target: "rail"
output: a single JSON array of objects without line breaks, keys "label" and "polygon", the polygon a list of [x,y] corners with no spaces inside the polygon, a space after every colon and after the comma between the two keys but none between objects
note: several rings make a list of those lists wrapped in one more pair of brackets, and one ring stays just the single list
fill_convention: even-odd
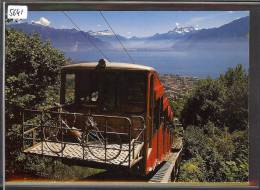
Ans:
[{"label": "rail", "polygon": [[[41,155],[46,155],[44,148],[46,144],[52,152],[57,156],[62,157],[66,154],[65,147],[70,145],[72,146],[76,144],[81,147],[82,153],[78,159],[114,164],[122,165],[127,163],[129,168],[143,158],[141,152],[144,142],[145,119],[141,116],[132,116],[128,117],[115,115],[89,114],[68,112],[51,110],[40,110],[24,109],[22,112],[22,136],[23,140],[22,151],[33,149],[36,146],[40,147]],[[117,131],[116,127],[108,123],[112,120],[123,123],[125,124]],[[47,131],[56,131],[52,138],[47,138]],[[96,125],[94,126],[86,124],[91,123],[88,118],[92,118]],[[139,121],[140,125],[133,127],[133,121]],[[86,152],[92,154],[92,159],[87,158]],[[125,159],[117,159],[124,154]],[[55,146],[55,150],[47,145]],[[107,141],[111,137],[111,142]]]},{"label": "rail", "polygon": [[149,180],[148,182],[151,183],[167,183],[171,181],[172,182],[176,182],[176,179],[178,175],[179,171],[180,164],[182,155],[183,148],[181,147],[178,151],[172,152],[170,153],[168,158],[163,164],[153,175]]}]

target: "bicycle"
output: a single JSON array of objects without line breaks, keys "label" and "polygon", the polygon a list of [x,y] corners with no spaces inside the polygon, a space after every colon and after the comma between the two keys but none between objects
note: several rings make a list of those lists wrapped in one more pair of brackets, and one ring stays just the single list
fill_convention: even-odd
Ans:
[{"label": "bicycle", "polygon": [[[76,120],[76,114],[74,114],[74,119],[72,128],[68,123],[67,120],[62,118],[62,116],[62,114],[58,114],[58,118],[54,117],[51,117],[51,113],[46,115],[48,117],[45,122],[43,129],[43,136],[47,146],[52,152],[57,154],[62,152],[65,148],[67,143],[64,141],[63,137],[66,135],[72,136],[83,148],[87,148],[88,152],[96,158],[103,161],[105,160],[107,161],[112,160],[118,157],[122,150],[122,143],[120,135],[116,133],[110,126],[106,126],[105,130],[101,131],[98,126],[97,122],[94,121],[94,117],[89,115],[90,116],[84,116],[85,120],[83,130],[81,130],[75,126]],[[106,154],[105,151],[113,149],[113,154]],[[111,147],[112,145],[116,146],[114,142],[116,142],[117,147]],[[51,141],[53,143],[47,143]]]}]

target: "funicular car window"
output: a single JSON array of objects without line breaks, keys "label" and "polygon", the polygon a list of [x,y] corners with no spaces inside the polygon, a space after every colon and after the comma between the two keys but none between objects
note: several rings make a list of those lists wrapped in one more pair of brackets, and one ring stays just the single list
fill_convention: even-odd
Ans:
[{"label": "funicular car window", "polygon": [[76,98],[76,102],[83,105],[97,105],[97,104],[99,100],[99,95],[98,88],[99,80],[98,76],[93,73],[89,72],[78,72],[76,76],[76,92],[77,96]]},{"label": "funicular car window", "polygon": [[104,74],[101,80],[100,88],[101,100],[100,104],[102,111],[115,111],[116,107],[117,109],[117,103],[116,105],[118,95],[117,92],[117,75],[114,73],[104,73]]},{"label": "funicular car window", "polygon": [[116,104],[116,75],[113,73],[98,72],[84,71],[85,72],[81,72],[77,73],[77,97],[78,95],[76,102],[81,105],[94,105],[99,106],[100,110],[103,111],[114,111]]},{"label": "funicular car window", "polygon": [[97,106],[100,111],[105,112],[111,112],[134,113],[143,113],[145,108],[145,77],[143,74],[130,72],[118,72],[114,71],[106,72],[95,71],[82,71],[76,73],[76,93],[75,102],[80,105],[93,106]]},{"label": "funicular car window", "polygon": [[65,103],[68,104],[73,103],[75,98],[75,74],[67,74],[66,77],[65,81],[66,80],[65,84],[66,82],[65,86],[66,84],[65,99]]},{"label": "funicular car window", "polygon": [[130,73],[126,75],[125,74],[126,82],[126,92],[125,111],[129,113],[143,113],[145,108],[145,84],[146,82],[145,77],[143,74],[137,73]]},{"label": "funicular car window", "polygon": [[130,103],[143,103],[145,98],[144,95],[145,87],[144,80],[141,79],[145,79],[141,76],[141,77],[137,75],[135,76],[136,75],[130,76],[132,75],[128,76],[128,82],[127,97],[127,101]]}]

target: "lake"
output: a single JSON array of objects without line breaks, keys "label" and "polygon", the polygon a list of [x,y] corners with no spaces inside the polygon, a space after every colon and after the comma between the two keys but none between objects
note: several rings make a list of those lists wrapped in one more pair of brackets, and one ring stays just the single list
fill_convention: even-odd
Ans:
[{"label": "lake", "polygon": [[[219,76],[219,74],[224,73],[230,67],[234,67],[238,64],[242,64],[247,71],[249,67],[249,53],[248,46],[243,48],[215,49],[208,50],[204,49],[200,50],[178,51],[168,50],[161,51],[157,50],[133,50],[129,51],[136,64],[140,64],[150,66],[155,68],[159,73],[164,74],[169,74],[169,73],[187,76],[199,77],[200,78],[205,78],[209,76],[215,78]],[[74,62],[89,61],[96,61],[100,59],[100,55],[95,51],[91,51],[87,52],[65,52],[66,56],[71,58]],[[104,51],[110,61],[122,62],[126,62],[131,63],[125,52],[121,51],[108,51]]]}]

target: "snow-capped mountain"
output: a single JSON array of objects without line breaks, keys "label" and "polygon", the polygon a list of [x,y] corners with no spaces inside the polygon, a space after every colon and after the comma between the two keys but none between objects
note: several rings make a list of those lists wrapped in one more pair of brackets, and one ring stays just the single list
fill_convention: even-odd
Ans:
[{"label": "snow-capped mountain", "polygon": [[[114,43],[118,43],[118,42],[115,36],[112,31],[108,30],[96,31],[89,30],[91,31],[86,32],[90,35],[103,41],[105,41],[111,43],[112,46],[113,44]],[[117,35],[117,39],[118,38],[122,41],[126,40],[127,38],[122,36],[118,34],[115,35]]]},{"label": "snow-capped mountain", "polygon": [[206,47],[206,44],[215,44],[220,45],[227,44],[225,45],[227,48],[228,44],[232,44],[235,42],[242,42],[246,44],[248,44],[249,36],[249,17],[247,16],[248,17],[243,17],[232,21],[232,22],[225,24],[219,27],[199,30],[196,32],[191,33],[182,38],[179,38],[179,39],[173,46],[174,49],[183,49],[187,50],[188,49]]},{"label": "snow-capped mountain", "polygon": [[161,41],[161,40],[165,41],[172,40],[176,40],[181,37],[187,36],[189,34],[195,33],[200,31],[201,30],[197,27],[189,26],[185,26],[183,27],[179,25],[175,25],[177,26],[173,29],[168,31],[169,32],[163,33],[157,33],[152,36],[141,38],[133,37],[129,39],[135,41],[139,40],[152,41]]},{"label": "snow-capped mountain", "polygon": [[196,30],[200,30],[196,27],[196,28],[192,26],[183,27],[177,26],[172,30],[168,31],[168,33],[174,33],[183,34],[196,31]]},{"label": "snow-capped mountain", "polygon": [[90,33],[88,34],[95,36],[110,36],[114,35],[110,30],[106,30],[98,31],[95,32],[91,30],[87,32]]}]

